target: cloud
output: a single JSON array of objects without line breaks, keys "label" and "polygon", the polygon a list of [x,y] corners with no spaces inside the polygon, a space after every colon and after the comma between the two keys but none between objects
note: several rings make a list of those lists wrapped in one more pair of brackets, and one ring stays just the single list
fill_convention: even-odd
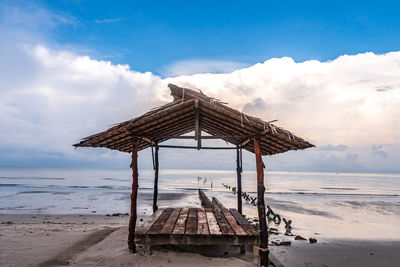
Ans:
[{"label": "cloud", "polygon": [[127,20],[124,18],[107,18],[105,19],[98,19],[94,20],[95,23],[100,24],[116,23],[122,21]]},{"label": "cloud", "polygon": [[348,149],[348,146],[346,145],[341,144],[337,145],[333,145],[329,144],[324,146],[320,146],[319,145],[318,150],[325,151],[344,151]]},{"label": "cloud", "polygon": [[[342,57],[330,62],[317,61],[298,63],[288,58],[273,59],[226,74],[197,74],[164,79],[151,73],[135,72],[125,65],[115,65],[110,62],[94,60],[89,57],[62,50],[54,50],[42,45],[6,46],[8,56],[0,64],[0,69],[4,71],[0,80],[0,123],[7,126],[0,131],[0,158],[9,164],[16,162],[35,164],[52,164],[88,166],[121,166],[117,161],[126,163],[129,159],[119,153],[102,149],[74,149],[70,146],[83,137],[105,129],[111,124],[137,116],[150,108],[171,100],[167,84],[171,82],[192,88],[201,88],[203,92],[229,102],[231,106],[267,120],[279,119],[278,124],[317,144],[317,148],[309,151],[289,153],[268,159],[269,166],[273,169],[349,171],[370,171],[374,159],[368,156],[370,150],[383,161],[371,171],[398,170],[397,164],[380,145],[373,145],[384,138],[392,152],[397,156],[399,118],[398,114],[399,94],[396,89],[388,91],[383,95],[375,90],[376,84],[383,84],[395,81],[400,68],[391,63],[400,60],[400,53],[394,52],[382,55],[366,54]],[[207,164],[203,154],[197,154],[190,157],[192,161],[183,167],[198,168],[197,163],[202,161],[205,166],[216,168],[220,165],[230,168],[230,160],[226,160]],[[366,56],[371,66],[363,68],[370,80],[360,82],[361,74],[349,73],[349,64],[359,66],[358,61],[365,61]],[[382,72],[371,73],[372,65],[383,64],[382,60],[389,66]],[[168,152],[174,154],[177,163],[186,158],[185,153]],[[165,166],[179,166],[166,157]],[[207,158],[222,158],[220,154],[208,154]],[[248,155],[250,164],[246,167],[252,168],[252,157]]]},{"label": "cloud", "polygon": [[[365,53],[354,55],[343,55],[331,61],[321,62],[316,60],[297,62],[290,58],[273,58],[251,66],[238,62],[207,60],[190,60],[178,62],[165,68],[166,72],[173,77],[162,78],[149,72],[143,73],[135,71],[126,65],[116,65],[108,61],[100,61],[69,50],[53,48],[40,35],[40,24],[48,28],[71,25],[76,21],[68,16],[38,10],[31,12],[33,16],[44,16],[38,22],[25,14],[19,15],[28,24],[31,19],[38,24],[13,31],[19,24],[10,18],[0,25],[2,59],[0,63],[0,135],[0,161],[2,165],[118,166],[128,166],[129,156],[116,152],[103,149],[73,149],[71,145],[81,138],[105,129],[110,125],[140,115],[152,107],[171,101],[167,84],[172,83],[191,88],[200,89],[206,94],[228,102],[232,107],[262,118],[267,121],[278,119],[277,125],[284,127],[317,145],[316,149],[299,152],[292,152],[267,158],[266,163],[269,169],[351,171],[400,172],[398,160],[400,152],[400,51],[383,54]],[[207,158],[200,152],[172,152],[175,158],[163,155],[163,166],[195,168],[234,168],[234,155],[207,152]],[[247,168],[254,168],[253,155],[247,155]],[[147,158],[149,151],[144,151],[141,157]],[[1,5],[2,13],[9,6]],[[179,162],[186,162],[182,167]]]},{"label": "cloud", "polygon": [[[298,63],[288,58],[273,59],[226,74],[197,74],[164,79],[151,73],[135,72],[125,65],[115,65],[110,62],[94,60],[89,57],[62,50],[54,50],[42,45],[20,45],[14,47],[6,46],[8,56],[0,64],[2,75],[0,82],[0,123],[5,126],[0,133],[0,158],[9,164],[13,162],[40,164],[52,162],[56,165],[111,166],[120,166],[117,161],[126,163],[128,158],[118,153],[106,150],[73,149],[71,145],[83,137],[105,129],[111,124],[137,116],[151,108],[171,100],[167,86],[171,82],[192,88],[201,88],[203,92],[229,102],[231,106],[269,120],[279,119],[278,124],[317,144],[317,149],[274,157],[268,160],[272,169],[354,171],[370,171],[372,158],[368,156],[368,150],[383,160],[374,170],[398,170],[397,164],[380,145],[374,145],[384,138],[388,144],[392,143],[391,153],[397,154],[399,124],[399,93],[396,89],[381,93],[375,91],[376,84],[392,83],[397,80],[400,67],[392,63],[400,60],[400,52],[377,55],[369,53],[344,57],[328,62],[317,61]],[[204,162],[204,167],[217,168],[219,163],[229,168],[231,164],[226,160],[207,164],[202,153],[189,158],[193,161],[184,167],[198,168],[197,162]],[[382,65],[385,61],[388,67],[381,67],[382,72],[371,73],[374,64]],[[186,158],[185,153],[174,153],[178,162]],[[363,63],[356,73],[348,73],[354,68],[347,65],[360,66],[359,61]],[[215,153],[206,157],[223,158]],[[362,76],[370,77],[368,81],[360,81]],[[166,167],[171,158],[166,157]],[[250,160],[248,167],[252,166],[251,155]],[[357,72],[368,72],[364,75]],[[369,62],[370,66],[364,67]]]},{"label": "cloud", "polygon": [[[59,155],[62,154],[65,159],[88,161],[83,151],[74,151],[71,145],[83,137],[102,130],[116,122],[129,119],[141,114],[145,110],[162,103],[152,97],[157,88],[166,86],[160,78],[150,73],[141,73],[130,70],[128,66],[122,65],[114,65],[109,62],[93,60],[86,56],[79,56],[67,51],[55,51],[40,45],[34,47],[23,46],[11,57],[17,61],[24,72],[20,71],[17,65],[10,73],[14,78],[0,77],[0,123],[7,126],[0,131],[0,150],[4,153],[4,150],[20,152],[3,154],[8,160],[13,159],[17,162],[25,157],[20,157],[22,150],[28,151],[31,157],[41,157],[45,154],[53,158],[56,163],[60,161]],[[97,153],[100,159],[106,155],[112,155],[112,151],[103,151]],[[6,69],[9,63],[2,61],[0,65],[0,69]]]},{"label": "cloud", "polygon": [[400,88],[400,84],[392,84],[394,85],[390,85],[376,86],[375,88],[377,92],[385,92],[391,90],[398,89]]},{"label": "cloud", "polygon": [[70,25],[71,26],[75,26],[78,24],[78,20],[74,17],[70,15],[52,12],[44,8],[38,6],[30,2],[21,1],[25,4],[16,5],[16,4],[12,2],[6,2],[0,3],[1,25],[15,29],[32,30],[39,30],[41,31],[60,26]]},{"label": "cloud", "polygon": [[371,150],[373,154],[379,156],[383,158],[387,158],[388,156],[388,154],[381,148],[384,146],[375,144],[371,146]]},{"label": "cloud", "polygon": [[180,76],[166,80],[192,88],[200,88],[205,93],[227,101],[235,108],[248,111],[267,120],[279,119],[279,125],[290,129],[302,136],[306,137],[318,145],[333,144],[331,145],[345,144],[349,146],[369,146],[382,140],[388,143],[398,143],[398,134],[400,130],[400,90],[396,89],[389,90],[384,93],[376,91],[376,87],[391,86],[400,82],[400,52],[391,52],[386,54],[363,53],[351,56],[347,55],[341,56],[334,60],[325,62],[314,60],[298,63],[290,58],[274,58],[247,68],[243,68],[227,74],[200,74]]},{"label": "cloud", "polygon": [[203,73],[229,73],[238,69],[249,66],[249,64],[240,62],[229,61],[219,60],[208,60],[202,59],[204,60],[184,60],[176,62],[163,68],[160,72],[166,77],[174,77],[184,75],[189,75]]}]

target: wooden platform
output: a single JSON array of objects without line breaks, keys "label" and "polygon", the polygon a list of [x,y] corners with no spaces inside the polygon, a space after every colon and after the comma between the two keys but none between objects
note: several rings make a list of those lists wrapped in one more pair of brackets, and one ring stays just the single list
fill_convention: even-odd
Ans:
[{"label": "wooden platform", "polygon": [[157,210],[154,214],[141,224],[137,228],[135,232],[135,242],[141,244],[146,244],[146,247],[152,245],[172,244],[179,245],[256,245],[260,235],[254,230],[250,224],[237,210],[233,209],[189,208],[167,208]]}]

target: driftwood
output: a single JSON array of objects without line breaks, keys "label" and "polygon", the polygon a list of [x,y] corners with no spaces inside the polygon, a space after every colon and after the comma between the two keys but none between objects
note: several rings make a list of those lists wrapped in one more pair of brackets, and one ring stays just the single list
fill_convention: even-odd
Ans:
[{"label": "driftwood", "polygon": [[301,236],[297,235],[295,236],[295,240],[307,240],[307,239]]},{"label": "driftwood", "polygon": [[317,239],[313,238],[309,238],[309,242],[312,243],[317,243]]}]

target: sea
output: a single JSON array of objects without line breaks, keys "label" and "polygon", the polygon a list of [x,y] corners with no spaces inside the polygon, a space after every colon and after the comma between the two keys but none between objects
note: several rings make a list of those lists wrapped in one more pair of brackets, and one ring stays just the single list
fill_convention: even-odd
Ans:
[{"label": "sea", "polygon": [[[301,172],[285,172],[265,171],[265,202],[274,212],[287,220],[292,220],[293,233],[325,240],[338,238],[349,239],[400,240],[400,174],[341,173]],[[90,214],[103,215],[129,212],[132,177],[130,169],[30,168],[0,167],[0,214]],[[210,197],[215,197],[229,208],[237,208],[237,195],[234,189],[237,185],[235,170],[160,170],[158,203],[158,207],[201,207],[198,192],[199,187]],[[141,216],[152,214],[154,170],[139,170],[138,212]],[[256,172],[246,170],[242,175],[242,191],[252,197],[256,197]],[[251,220],[257,217],[257,207],[250,201],[243,199],[243,213]],[[270,221],[270,226],[284,232],[284,223],[276,224]]]}]

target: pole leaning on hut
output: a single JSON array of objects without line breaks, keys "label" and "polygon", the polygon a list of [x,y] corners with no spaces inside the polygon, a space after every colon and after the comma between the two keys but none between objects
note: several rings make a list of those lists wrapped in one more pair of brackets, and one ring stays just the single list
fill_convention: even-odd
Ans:
[{"label": "pole leaning on hut", "polygon": [[132,154],[131,158],[132,158],[131,164],[132,174],[132,186],[131,201],[130,216],[129,225],[128,242],[127,240],[129,250],[134,253],[136,252],[136,246],[134,242],[134,235],[136,226],[137,214],[137,203],[138,181],[138,160],[137,162],[138,156],[138,142],[137,140],[133,140],[132,149]]},{"label": "pole leaning on hut", "polygon": [[260,230],[260,248],[259,252],[260,260],[260,266],[268,266],[268,256],[269,252],[268,247],[268,229],[266,221],[265,205],[264,198],[265,189],[264,182],[264,172],[263,167],[262,156],[260,146],[260,140],[254,138],[254,150],[256,159],[257,179],[257,200],[258,198],[257,204],[259,220]]}]

